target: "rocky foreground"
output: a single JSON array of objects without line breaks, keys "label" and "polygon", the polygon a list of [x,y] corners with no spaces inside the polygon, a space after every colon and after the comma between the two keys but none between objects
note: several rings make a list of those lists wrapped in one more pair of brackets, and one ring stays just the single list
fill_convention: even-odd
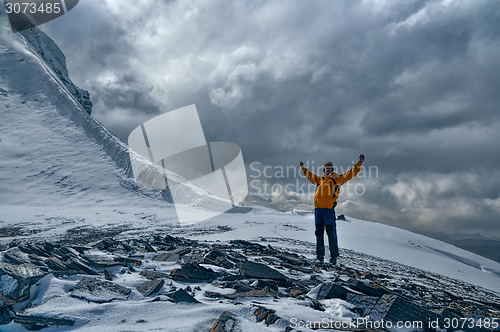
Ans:
[{"label": "rocky foreground", "polygon": [[[164,234],[135,238],[121,238],[118,234],[88,243],[72,243],[64,239],[52,242],[21,242],[14,240],[1,252],[0,273],[0,325],[19,324],[32,331],[52,326],[70,326],[86,323],[48,312],[39,315],[35,309],[42,308],[52,297],[40,303],[34,300],[33,289],[47,276],[59,279],[78,278],[76,284],[61,295],[87,302],[106,303],[117,301],[130,301],[131,293],[154,302],[190,303],[194,306],[209,303],[232,303],[236,306],[251,298],[251,308],[245,316],[226,310],[214,317],[211,331],[244,331],[241,322],[251,322],[283,331],[322,330],[367,331],[387,331],[406,326],[396,324],[408,322],[407,330],[444,331],[477,331],[500,330],[496,323],[500,323],[500,294],[456,280],[381,259],[343,249],[337,266],[316,266],[302,254],[282,248],[241,240],[225,242],[201,242]],[[287,313],[267,308],[263,303],[264,298],[278,302],[293,298],[310,310],[325,311],[325,300],[338,298],[338,304],[350,312],[340,320],[331,319],[322,321],[284,318]],[[122,285],[120,275],[135,275],[142,281],[134,288]]]}]

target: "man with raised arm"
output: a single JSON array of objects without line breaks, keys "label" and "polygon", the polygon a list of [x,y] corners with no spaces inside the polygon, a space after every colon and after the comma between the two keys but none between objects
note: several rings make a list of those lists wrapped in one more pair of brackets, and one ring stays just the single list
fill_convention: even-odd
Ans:
[{"label": "man with raised arm", "polygon": [[304,174],[310,182],[317,185],[314,201],[315,209],[316,259],[317,262],[322,263],[325,255],[324,234],[325,229],[328,236],[330,253],[330,263],[334,265],[337,263],[337,258],[339,255],[338,242],[336,230],[336,224],[335,209],[340,191],[340,186],[356,176],[359,172],[365,157],[362,153],[357,163],[348,171],[340,175],[333,172],[333,162],[325,162],[323,169],[323,176],[319,176],[312,173],[304,166],[303,162],[299,162]]}]

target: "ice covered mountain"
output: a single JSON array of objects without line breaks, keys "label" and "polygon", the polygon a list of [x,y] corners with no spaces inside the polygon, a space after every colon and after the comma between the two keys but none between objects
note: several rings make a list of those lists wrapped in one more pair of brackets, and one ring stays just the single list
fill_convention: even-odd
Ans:
[{"label": "ice covered mountain", "polygon": [[[191,205],[217,204],[216,200],[193,190],[179,178],[179,187],[170,193],[163,191],[147,190],[137,187],[131,177],[130,160],[127,146],[89,115],[89,96],[70,82],[63,54],[48,37],[35,28],[22,34],[11,34],[5,15],[0,15],[0,244],[4,250],[13,240],[30,242],[42,240],[56,241],[64,238],[81,240],[86,236],[93,241],[106,235],[135,236],[147,236],[154,233],[166,233],[191,239],[212,243],[241,239],[268,244],[296,252],[312,259],[314,248],[314,223],[312,214],[297,212],[284,213],[256,206],[245,213],[227,213],[192,226],[179,226],[170,195],[178,195]],[[442,242],[386,225],[349,218],[345,221],[339,221],[338,230],[341,248],[362,254],[366,254],[459,280],[500,293],[500,264]],[[79,300],[64,297],[65,292],[76,284],[77,278],[67,280],[51,279],[40,285],[38,304],[55,296],[64,299],[64,305],[73,310],[83,322],[83,316],[108,314],[116,320],[116,310],[123,310],[133,317],[134,308],[140,303],[151,309],[152,305],[134,291],[131,302],[120,306],[87,307]],[[193,309],[192,313],[210,321],[215,315],[217,303],[202,301],[207,307]],[[88,317],[94,330],[104,326],[113,330],[120,330],[111,319],[109,324]],[[163,312],[156,307],[147,319],[157,322],[149,328],[161,326]],[[184,322],[182,317],[174,321],[172,330],[184,331],[183,322],[195,331],[198,325]],[[8,331],[24,330],[14,323],[0,329]],[[40,312],[55,311],[54,307],[41,307]],[[125,286],[137,283],[137,279],[126,279]],[[6,276],[1,282],[8,290],[9,280]],[[351,260],[341,258],[339,263],[354,264]],[[173,266],[158,266],[168,272],[172,270]],[[176,316],[183,314],[167,306]],[[71,314],[61,309],[59,313],[63,316]],[[92,330],[82,323],[81,330]],[[333,312],[334,317],[342,317],[341,313]],[[210,316],[203,316],[202,312],[211,312]],[[295,310],[294,304],[290,302],[289,306]],[[261,325],[257,330],[265,330]]]}]

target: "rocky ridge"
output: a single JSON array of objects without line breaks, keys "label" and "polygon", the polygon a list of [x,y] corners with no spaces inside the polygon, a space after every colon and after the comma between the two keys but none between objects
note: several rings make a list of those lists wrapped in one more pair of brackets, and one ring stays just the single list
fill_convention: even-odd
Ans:
[{"label": "rocky ridge", "polygon": [[51,67],[63,84],[78,102],[87,112],[90,115],[92,111],[92,103],[89,92],[76,86],[70,79],[66,63],[66,58],[64,54],[52,39],[42,31],[36,27],[20,32],[19,34],[23,36],[26,41],[31,45],[36,53]]},{"label": "rocky ridge", "polygon": [[[272,299],[276,302],[292,299],[316,311],[326,311],[326,301],[333,299],[348,310],[352,319],[366,319],[365,326],[337,326],[342,330],[371,330],[388,331],[384,327],[373,328],[373,322],[423,321],[423,330],[434,331],[439,326],[428,326],[430,321],[438,321],[441,329],[451,331],[456,329],[445,329],[445,319],[459,321],[500,320],[500,294],[456,280],[349,250],[342,250],[338,266],[315,266],[303,255],[286,249],[243,240],[234,240],[227,242],[201,242],[164,234],[138,238],[120,238],[119,235],[84,244],[72,244],[62,240],[58,242],[25,242],[14,241],[1,253],[0,272],[0,325],[8,324],[12,321],[29,329],[38,329],[50,326],[70,326],[78,322],[67,317],[41,316],[29,313],[34,308],[45,303],[33,303],[30,289],[48,275],[63,280],[73,275],[78,281],[66,296],[88,302],[105,303],[116,301],[130,301],[130,292],[137,292],[155,302],[190,303],[203,306],[206,301],[232,302],[240,306],[243,299],[253,299],[249,316],[239,316],[225,310],[218,319],[214,317],[212,331],[242,331],[238,324],[242,319],[287,331],[302,330],[296,326],[322,330],[336,328],[334,320],[327,326],[304,321],[301,325],[286,318],[287,313],[267,308],[260,299]],[[134,289],[121,285],[118,276],[122,274],[136,275],[144,280]],[[500,330],[474,324],[463,331],[477,331]]]}]

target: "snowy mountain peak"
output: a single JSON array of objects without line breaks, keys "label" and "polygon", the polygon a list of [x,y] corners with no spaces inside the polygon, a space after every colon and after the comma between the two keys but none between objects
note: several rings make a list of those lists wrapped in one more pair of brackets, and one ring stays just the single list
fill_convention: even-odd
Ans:
[{"label": "snowy mountain peak", "polygon": [[78,87],[72,82],[69,76],[66,64],[66,57],[53,40],[42,31],[36,27],[21,32],[20,33],[29,44],[35,50],[57,75],[59,78],[70,92],[87,112],[91,115],[92,105],[89,92]]}]

